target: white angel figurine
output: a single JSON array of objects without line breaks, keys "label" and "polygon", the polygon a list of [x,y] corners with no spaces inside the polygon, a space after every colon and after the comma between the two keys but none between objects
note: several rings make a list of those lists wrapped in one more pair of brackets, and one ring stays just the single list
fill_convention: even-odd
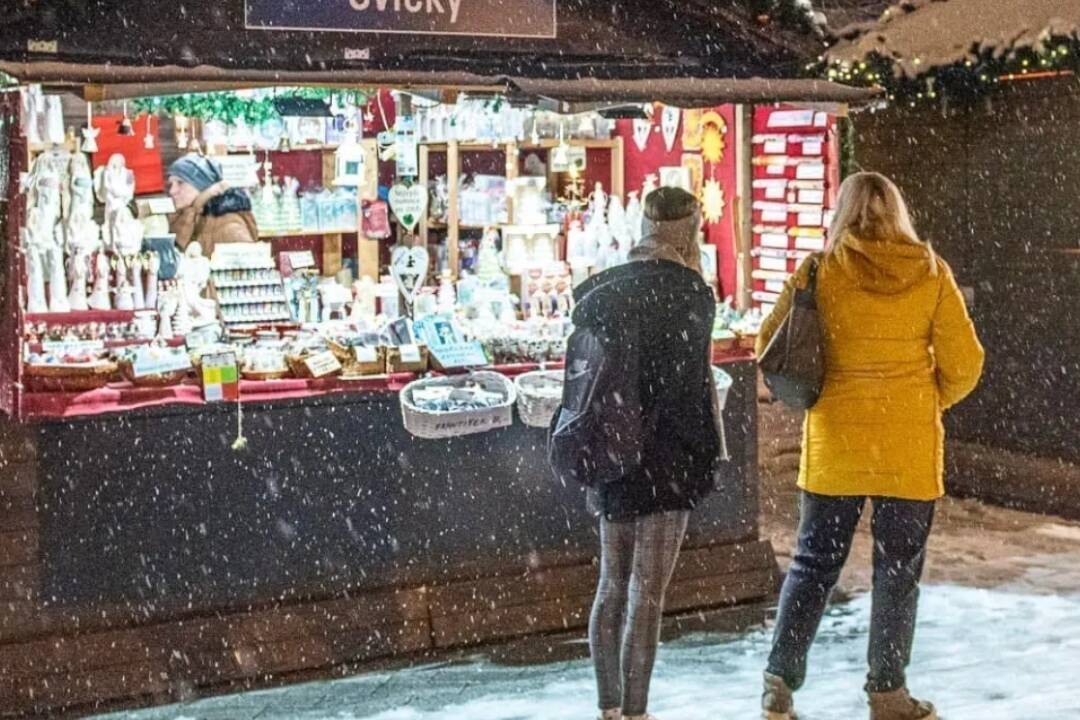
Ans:
[{"label": "white angel figurine", "polygon": [[88,298],[88,279],[90,271],[90,264],[91,254],[82,252],[77,252],[70,255],[67,262],[69,292],[68,299],[70,309],[74,311],[85,311],[89,309]]},{"label": "white angel figurine", "polygon": [[107,247],[114,252],[123,240],[130,246],[130,238],[123,235],[131,235],[130,224],[136,221],[127,206],[135,195],[135,177],[133,172],[127,168],[124,156],[114,153],[104,167],[99,167],[94,175],[94,185],[98,200],[105,205],[104,239]]},{"label": "white angel figurine", "polygon": [[[180,313],[189,318],[191,327],[202,327],[216,322],[217,312],[217,303],[213,300],[202,297],[202,293],[208,284],[211,275],[210,259],[203,257],[201,245],[197,242],[191,242],[180,259],[177,276],[181,283]],[[184,334],[191,329],[183,330],[179,321],[175,330]]]},{"label": "white angel figurine", "polygon": [[110,265],[107,255],[102,249],[96,253],[94,260],[94,283],[92,292],[88,302],[90,308],[96,310],[111,310],[110,291]]},{"label": "white angel figurine", "polygon": [[22,120],[23,124],[22,133],[30,145],[42,145],[44,140],[42,131],[43,117],[45,110],[45,99],[40,85],[29,85],[22,92],[21,98],[23,109]]},{"label": "white angel figurine", "polygon": [[43,313],[48,311],[48,303],[46,293],[45,270],[45,258],[30,228],[23,228],[22,233],[22,240],[26,260],[27,282],[27,312],[32,313]]},{"label": "white angel figurine", "polygon": [[158,252],[151,252],[147,255],[145,265],[146,269],[144,302],[147,309],[156,309],[158,305],[159,273],[161,262]]},{"label": "white angel figurine", "polygon": [[129,281],[133,290],[133,303],[136,310],[142,310],[146,308],[145,301],[145,286],[143,277],[144,271],[144,257],[140,254],[136,254],[128,258],[127,266],[130,277]]},{"label": "white angel figurine", "polygon": [[175,336],[172,321],[173,317],[176,313],[180,303],[178,288],[174,283],[163,290],[158,297],[159,324],[158,329],[158,338],[164,340],[172,340]]},{"label": "white angel figurine", "polygon": [[64,233],[61,225],[55,225],[49,243],[44,252],[48,274],[49,296],[48,304],[49,312],[56,313],[70,312],[71,308],[68,298],[68,291],[66,271],[64,260]]}]

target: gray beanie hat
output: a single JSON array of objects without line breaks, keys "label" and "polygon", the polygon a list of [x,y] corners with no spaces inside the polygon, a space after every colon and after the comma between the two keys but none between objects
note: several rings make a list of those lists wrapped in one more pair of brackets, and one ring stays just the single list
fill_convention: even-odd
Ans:
[{"label": "gray beanie hat", "polygon": [[201,192],[223,180],[221,168],[218,163],[203,156],[193,153],[184,156],[177,160],[169,167],[167,175],[178,178],[188,183]]}]

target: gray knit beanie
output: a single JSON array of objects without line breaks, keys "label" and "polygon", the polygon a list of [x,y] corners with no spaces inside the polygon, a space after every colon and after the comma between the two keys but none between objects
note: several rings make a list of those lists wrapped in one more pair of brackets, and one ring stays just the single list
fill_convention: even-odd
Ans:
[{"label": "gray knit beanie", "polygon": [[193,153],[184,156],[177,160],[168,168],[167,176],[175,177],[188,183],[201,192],[223,180],[221,168],[217,162],[203,156]]}]

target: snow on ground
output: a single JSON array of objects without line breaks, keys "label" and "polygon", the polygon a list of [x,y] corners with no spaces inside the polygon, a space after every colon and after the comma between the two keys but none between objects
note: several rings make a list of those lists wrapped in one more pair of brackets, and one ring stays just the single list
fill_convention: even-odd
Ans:
[{"label": "snow on ground", "polygon": [[[1037,717],[1080,717],[1080,696],[1073,687],[1073,669],[1080,666],[1080,592],[1058,596],[1021,591],[1026,582],[991,590],[935,584],[924,588],[914,662],[910,672],[911,688],[939,704],[944,720],[1014,720]],[[203,700],[177,706],[103,716],[99,720],[463,720],[547,720],[594,717],[594,685],[587,659],[527,667],[500,666],[478,656],[469,660]],[[736,635],[694,634],[663,645],[654,679],[650,710],[664,720],[709,720],[756,717],[760,675],[768,649],[768,633],[764,629]],[[803,716],[809,720],[835,720],[867,717],[861,689],[870,601],[867,594],[830,609],[813,652],[807,685],[796,697]],[[1080,555],[1071,562],[1080,567]]]}]

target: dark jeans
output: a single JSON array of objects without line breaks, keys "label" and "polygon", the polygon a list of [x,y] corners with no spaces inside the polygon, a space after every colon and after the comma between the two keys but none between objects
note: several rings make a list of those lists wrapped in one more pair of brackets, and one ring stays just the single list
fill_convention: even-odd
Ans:
[{"label": "dark jeans", "polygon": [[[906,686],[905,669],[910,662],[920,581],[935,503],[873,497],[872,531],[874,541],[872,607],[868,656],[869,670],[866,689],[871,692],[886,692]],[[768,672],[783,678],[790,688],[797,689],[804,683],[808,653],[815,636],[829,596],[847,559],[866,498],[825,496],[804,492],[801,501],[801,518],[795,555],[783,585]]]}]

